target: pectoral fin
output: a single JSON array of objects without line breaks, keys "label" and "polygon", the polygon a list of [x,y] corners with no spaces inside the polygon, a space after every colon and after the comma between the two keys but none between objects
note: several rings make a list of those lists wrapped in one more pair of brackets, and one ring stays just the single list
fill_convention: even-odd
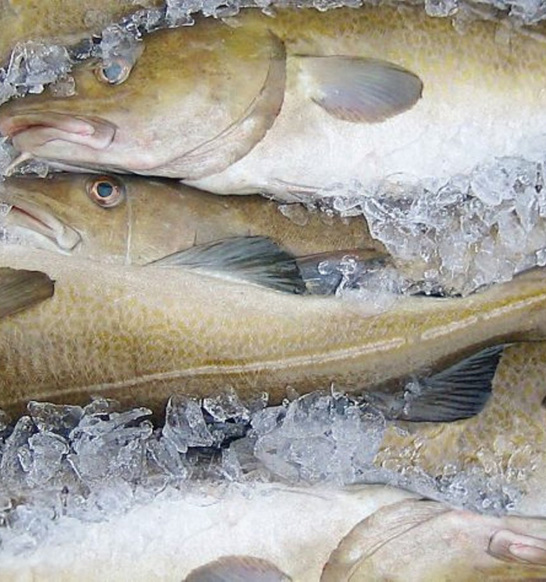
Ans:
[{"label": "pectoral fin", "polygon": [[406,384],[404,391],[393,395],[380,394],[370,395],[370,402],[382,411],[389,420],[405,420],[415,422],[450,422],[475,416],[481,411],[490,397],[493,379],[505,345],[500,345],[487,348],[439,373],[429,377],[414,380]]},{"label": "pectoral fin", "polygon": [[149,264],[162,267],[184,267],[205,271],[211,274],[227,276],[288,293],[303,294],[307,291],[306,286],[294,257],[282,249],[269,238],[258,236],[244,236],[231,238],[195,246],[188,249],[170,255]]},{"label": "pectoral fin", "polygon": [[18,270],[5,267],[0,269],[0,319],[23,310],[47,299],[53,296],[54,290],[54,283],[45,273],[37,271]]},{"label": "pectoral fin", "polygon": [[302,66],[311,78],[311,99],[334,117],[345,121],[375,123],[383,121],[410,109],[422,97],[423,83],[417,75],[391,62],[376,59],[341,56],[330,57],[305,57]]},{"label": "pectoral fin", "polygon": [[275,566],[266,560],[247,556],[227,556],[193,570],[185,580],[185,582],[290,582],[291,578],[284,574]]}]

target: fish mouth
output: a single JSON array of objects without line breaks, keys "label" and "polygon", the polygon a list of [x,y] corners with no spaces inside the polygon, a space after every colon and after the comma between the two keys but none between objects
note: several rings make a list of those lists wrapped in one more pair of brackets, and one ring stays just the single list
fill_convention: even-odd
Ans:
[{"label": "fish mouth", "polygon": [[0,116],[0,132],[6,137],[10,138],[15,148],[23,154],[31,154],[41,157],[47,157],[41,150],[47,150],[47,144],[56,140],[87,147],[96,150],[104,150],[111,144],[115,136],[117,127],[111,123],[101,118],[90,116],[75,116],[63,113],[52,112],[29,111],[21,114]]},{"label": "fish mouth", "polygon": [[0,198],[0,203],[3,207],[1,212],[0,227],[4,238],[14,239],[14,242],[31,240],[34,244],[40,248],[68,253],[74,250],[80,243],[82,239],[79,233],[48,210],[18,195],[2,196]]}]

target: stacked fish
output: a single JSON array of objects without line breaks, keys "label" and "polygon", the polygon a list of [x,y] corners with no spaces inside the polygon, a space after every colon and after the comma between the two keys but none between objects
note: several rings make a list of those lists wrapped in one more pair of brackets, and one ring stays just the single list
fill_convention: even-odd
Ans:
[{"label": "stacked fish", "polygon": [[[360,405],[378,410],[392,423],[378,456],[385,463],[399,461],[396,452],[411,446],[432,475],[445,463],[445,450],[454,450],[461,464],[471,463],[482,441],[494,441],[501,425],[509,444],[496,444],[500,458],[522,440],[536,444],[525,459],[534,467],[526,489],[526,513],[544,515],[543,479],[546,475],[544,387],[539,380],[546,364],[546,271],[539,269],[520,274],[512,281],[457,298],[421,296],[418,284],[399,275],[379,243],[370,238],[363,216],[345,219],[306,209],[326,190],[354,180],[369,188],[386,176],[405,175],[442,181],[493,157],[520,154],[523,142],[546,135],[546,51],[535,39],[514,34],[508,46],[497,43],[495,23],[477,21],[464,36],[454,30],[448,19],[431,19],[418,10],[377,7],[318,12],[284,8],[272,18],[254,10],[220,20],[200,18],[194,26],[160,30],[145,36],[130,53],[113,51],[102,63],[85,61],[73,70],[74,89],[60,95],[51,90],[0,105],[0,130],[18,153],[6,171],[13,175],[37,164],[65,172],[47,178],[9,177],[1,183],[3,242],[0,252],[0,406],[21,415],[30,399],[83,405],[96,394],[130,406],[148,406],[159,416],[172,393],[204,399],[232,387],[243,401],[267,392],[270,404],[281,404],[289,387],[300,395],[333,385]],[[328,560],[320,579],[472,579],[486,572],[509,579],[544,575],[546,523],[539,518],[495,518],[467,514],[399,492],[390,497],[369,489],[369,509],[351,532],[329,531],[330,550],[346,535]],[[61,10],[62,2],[32,4],[5,0],[0,5],[6,23],[1,54],[32,28],[32,38],[68,43],[131,11],[134,2],[103,2],[93,15],[80,4]],[[225,557],[192,571],[187,580],[305,580],[297,554],[282,562],[274,551],[259,551],[260,557]],[[391,282],[388,291],[374,287],[364,296],[338,297],[341,288],[364,288],[378,278]],[[417,560],[415,527],[432,549]],[[394,536],[412,561],[391,556]],[[438,539],[450,546],[448,557]]]}]

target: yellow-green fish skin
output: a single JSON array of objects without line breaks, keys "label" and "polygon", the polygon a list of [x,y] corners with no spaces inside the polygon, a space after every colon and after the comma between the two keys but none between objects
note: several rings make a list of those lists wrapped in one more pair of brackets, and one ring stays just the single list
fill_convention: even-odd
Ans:
[{"label": "yellow-green fish skin", "polygon": [[289,386],[302,393],[333,385],[356,394],[415,374],[437,371],[487,345],[528,338],[543,339],[546,322],[546,298],[545,271],[531,271],[512,281],[462,299],[403,298],[390,311],[379,314],[374,306],[364,303],[286,294],[181,268],[169,268],[105,265],[7,244],[1,249],[0,266],[44,271],[55,283],[54,297],[27,311],[4,319],[0,324],[0,360],[3,364],[0,407],[21,412],[29,398],[59,402],[84,402],[93,394],[113,397],[129,405],[147,405],[160,412],[170,394],[178,392],[203,398],[232,386],[244,400],[267,391],[271,403],[281,402]]},{"label": "yellow-green fish skin", "polygon": [[[68,99],[32,95],[0,107],[0,127],[21,152],[67,168],[77,166],[181,178],[198,187],[223,194],[265,192],[278,197],[304,198],[320,189],[357,180],[366,186],[386,177],[433,177],[443,180],[456,173],[467,173],[478,163],[505,155],[534,155],[541,150],[546,128],[546,55],[541,42],[513,33],[508,44],[500,43],[495,22],[474,22],[464,34],[455,30],[450,20],[427,17],[422,9],[367,7],[326,11],[279,9],[274,19],[255,11],[245,11],[227,23],[201,18],[194,27],[157,32],[145,37],[145,49],[128,80],[117,87],[100,84],[90,66],[76,72],[77,95]],[[422,97],[387,120],[375,123],[352,123],[327,112],[318,102],[329,85],[318,57],[379,59],[408,70],[423,81]],[[96,133],[85,136],[70,129],[69,116],[87,120]],[[333,85],[341,97],[353,94],[350,78]],[[65,115],[64,121],[46,116],[51,112]],[[230,146],[246,144],[235,156]]]},{"label": "yellow-green fish skin", "polygon": [[[299,256],[336,251],[370,249],[371,254],[384,252],[382,246],[370,237],[364,216],[344,219],[321,212],[308,212],[302,207],[291,206],[286,212],[292,213],[292,218],[283,215],[277,204],[258,196],[246,197],[218,197],[175,182],[126,176],[67,174],[57,174],[45,180],[27,177],[5,179],[0,188],[0,201],[12,205],[12,209],[2,220],[5,235],[19,237],[21,244],[36,244],[78,257],[114,264],[144,264],[192,246],[236,236],[267,236],[295,256]],[[103,207],[89,194],[97,184],[113,185],[120,193],[119,203],[112,207]],[[29,235],[42,232],[41,223],[56,220],[75,233],[68,241],[79,240],[73,248],[67,248],[65,232],[60,228],[46,236],[29,239]],[[41,222],[24,222],[32,212]]]}]

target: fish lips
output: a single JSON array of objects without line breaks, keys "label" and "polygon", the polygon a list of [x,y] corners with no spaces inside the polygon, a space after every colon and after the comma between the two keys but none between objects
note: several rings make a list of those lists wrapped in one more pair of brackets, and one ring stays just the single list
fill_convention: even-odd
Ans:
[{"label": "fish lips", "polygon": [[0,188],[0,203],[4,206],[0,220],[3,236],[9,238],[13,236],[15,241],[26,241],[28,237],[31,245],[35,244],[40,248],[67,253],[73,251],[82,241],[81,234],[48,209],[27,199],[24,195],[14,194],[5,191],[5,188]]},{"label": "fish lips", "polygon": [[[23,154],[30,154],[48,159],[48,144],[63,142],[87,147],[96,150],[104,150],[113,142],[118,127],[113,124],[101,118],[89,116],[83,117],[55,112],[30,111],[16,115],[0,116],[0,132],[12,140],[13,146]],[[67,150],[67,160],[70,156],[71,150]]]}]

